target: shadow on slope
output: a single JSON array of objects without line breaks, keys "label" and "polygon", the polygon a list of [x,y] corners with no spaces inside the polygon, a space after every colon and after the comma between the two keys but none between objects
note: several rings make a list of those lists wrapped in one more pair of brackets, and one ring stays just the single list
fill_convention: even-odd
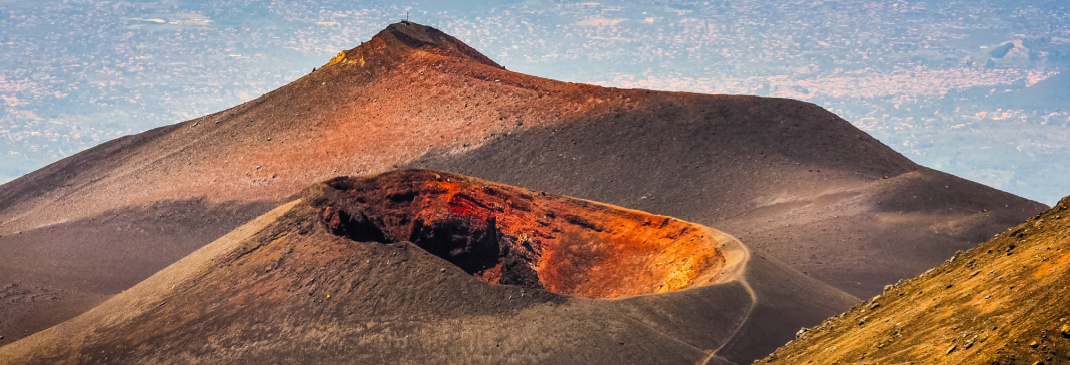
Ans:
[{"label": "shadow on slope", "polygon": [[[247,203],[210,204],[201,199],[159,202],[150,206],[109,211],[91,218],[56,224],[0,237],[0,274],[0,285],[9,288],[7,295],[0,293],[0,336],[4,336],[0,344],[8,343],[72,317],[147,278],[156,272],[200,247],[200,242],[209,242],[269,209],[268,203]],[[189,237],[178,241],[174,237]]]}]

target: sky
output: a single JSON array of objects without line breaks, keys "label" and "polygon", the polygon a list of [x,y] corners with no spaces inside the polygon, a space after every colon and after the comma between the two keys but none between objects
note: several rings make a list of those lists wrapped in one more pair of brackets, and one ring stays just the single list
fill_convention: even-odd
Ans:
[{"label": "sky", "polygon": [[374,2],[366,1],[120,1],[0,0],[0,101],[0,184],[103,142],[232,107],[296,79],[404,17],[440,29],[464,41],[510,70],[561,80],[620,87],[716,93],[748,94],[804,100],[823,106],[918,163],[1052,205],[1070,190],[1070,131],[1070,27],[1070,6],[1053,0],[926,1],[794,0],[770,1],[625,1],[611,2],[497,1]]}]

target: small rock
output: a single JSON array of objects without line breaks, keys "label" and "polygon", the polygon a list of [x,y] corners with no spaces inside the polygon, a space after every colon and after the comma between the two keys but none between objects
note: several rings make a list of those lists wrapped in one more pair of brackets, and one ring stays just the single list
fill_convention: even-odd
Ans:
[{"label": "small rock", "polygon": [[1070,338],[1070,324],[1065,324],[1061,326],[1060,331],[1063,337],[1065,337]]},{"label": "small rock", "polygon": [[447,270],[445,268],[441,268],[440,271],[440,272],[444,272],[443,273]]},{"label": "small rock", "polygon": [[1032,348],[1037,348],[1039,345],[1040,344],[1036,341],[1033,341],[1028,345]]},{"label": "small rock", "polygon": [[946,354],[950,354],[951,353],[957,349],[957,345],[952,345],[946,352]]}]

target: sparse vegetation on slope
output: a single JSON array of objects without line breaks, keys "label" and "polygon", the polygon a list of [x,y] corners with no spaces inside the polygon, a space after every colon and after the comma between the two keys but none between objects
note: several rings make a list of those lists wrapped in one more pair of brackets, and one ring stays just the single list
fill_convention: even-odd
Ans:
[{"label": "sparse vegetation on slope", "polygon": [[763,364],[1017,364],[1070,364],[1070,246],[1070,198],[1065,198],[1054,208],[1002,233],[973,249],[957,254],[942,265],[917,277],[890,286],[883,294],[856,306],[849,312],[826,321],[820,326],[800,331],[798,338],[763,360]]}]

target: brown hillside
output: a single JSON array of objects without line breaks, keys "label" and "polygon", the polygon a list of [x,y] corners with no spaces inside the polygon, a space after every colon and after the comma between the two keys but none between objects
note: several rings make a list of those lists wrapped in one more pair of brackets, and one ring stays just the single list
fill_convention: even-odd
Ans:
[{"label": "brown hillside", "polygon": [[399,171],[371,178],[337,178],[311,187],[292,201],[258,218],[197,251],[87,313],[0,349],[0,364],[41,363],[418,363],[744,363],[773,349],[786,327],[819,320],[859,300],[752,254],[733,237],[704,226],[592,202],[544,194],[457,175],[427,171]]},{"label": "brown hillside", "polygon": [[1066,301],[1070,281],[1070,198],[1064,198],[1056,207],[998,235],[980,246],[955,256],[942,265],[920,276],[894,285],[879,296],[857,306],[847,313],[802,333],[800,337],[761,362],[771,364],[844,363],[893,364],[906,363],[931,364],[1070,364],[1070,305]]},{"label": "brown hillside", "polygon": [[757,251],[861,297],[876,294],[883,285],[914,275],[1043,209],[1043,205],[918,166],[818,106],[789,100],[616,89],[562,82],[510,72],[448,35],[414,23],[397,23],[305,77],[250,102],[216,114],[108,142],[0,186],[0,287],[18,285],[17,298],[0,301],[0,318],[19,318],[0,322],[0,346],[61,321],[137,283],[180,258],[277,205],[306,186],[339,175],[372,175],[407,166],[445,169],[522,186],[668,215],[724,229],[740,237]]}]

